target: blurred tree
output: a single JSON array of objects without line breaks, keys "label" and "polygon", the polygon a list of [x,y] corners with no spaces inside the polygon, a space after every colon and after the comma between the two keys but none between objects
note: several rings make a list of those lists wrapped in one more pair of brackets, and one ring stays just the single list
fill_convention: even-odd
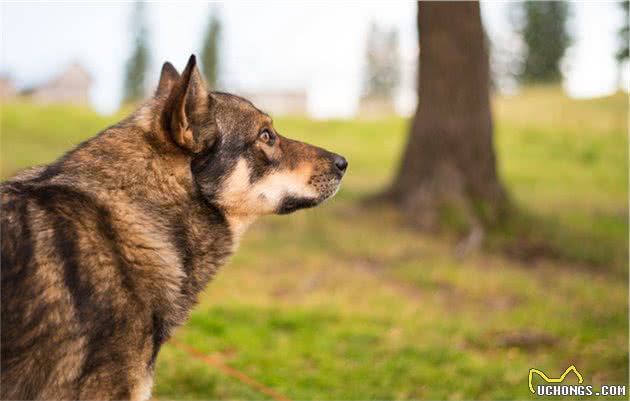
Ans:
[{"label": "blurred tree", "polygon": [[145,5],[142,1],[137,1],[134,6],[131,22],[132,32],[134,43],[132,54],[127,62],[126,67],[124,90],[124,102],[136,102],[143,99],[146,91],[145,80],[149,62],[149,52],[147,42],[147,32],[145,16],[146,12]]},{"label": "blurred tree", "polygon": [[209,20],[203,44],[201,59],[202,70],[209,88],[216,89],[218,85],[219,65],[219,45],[221,30],[221,23],[218,14],[218,9],[213,7]]},{"label": "blurred tree", "polygon": [[569,3],[562,1],[527,1],[517,4],[521,8],[522,28],[520,32],[525,45],[525,53],[520,78],[521,82],[556,82],[561,80],[560,61],[570,43],[570,39],[567,30],[566,24],[568,16]]},{"label": "blurred tree", "polygon": [[392,99],[400,80],[400,66],[398,33],[394,28],[390,31],[380,29],[376,23],[372,22],[370,26],[367,39],[366,54],[366,71],[364,79],[364,96],[373,98]]},{"label": "blurred tree", "polygon": [[619,41],[620,47],[616,55],[617,60],[621,63],[630,57],[629,44],[629,36],[630,10],[630,1],[623,1],[619,3],[623,11],[624,21],[623,25],[619,31]]},{"label": "blurred tree", "polygon": [[386,196],[410,216],[416,226],[427,229],[434,229],[445,223],[445,219],[461,228],[479,228],[496,218],[503,209],[506,198],[503,188],[497,176],[492,137],[492,126],[489,97],[489,63],[478,2],[419,2],[417,19],[420,49],[418,94],[419,100],[408,141],[398,173]]}]

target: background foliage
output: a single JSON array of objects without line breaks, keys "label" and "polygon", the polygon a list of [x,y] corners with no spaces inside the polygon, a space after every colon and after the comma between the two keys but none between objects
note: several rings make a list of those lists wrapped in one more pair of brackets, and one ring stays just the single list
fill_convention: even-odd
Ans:
[{"label": "background foliage", "polygon": [[201,51],[201,64],[202,72],[208,87],[214,90],[218,89],[219,73],[219,49],[221,29],[221,22],[218,16],[218,9],[216,7],[212,9],[203,43],[203,47]]},{"label": "background foliage", "polygon": [[567,29],[567,23],[569,8],[569,3],[562,1],[527,1],[516,4],[521,8],[523,23],[521,34],[526,48],[520,78],[524,82],[557,82],[561,80],[560,62],[571,41]]},{"label": "background foliage", "polygon": [[147,75],[150,56],[148,42],[148,33],[146,23],[146,6],[142,1],[137,1],[134,5],[130,26],[132,31],[133,50],[127,62],[125,72],[124,91],[123,102],[130,103],[137,102],[143,99],[146,94],[146,85],[145,78]]}]

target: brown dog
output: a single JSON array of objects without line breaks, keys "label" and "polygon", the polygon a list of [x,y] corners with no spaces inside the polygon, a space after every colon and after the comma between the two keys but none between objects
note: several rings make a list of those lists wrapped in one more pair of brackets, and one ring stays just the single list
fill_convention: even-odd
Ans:
[{"label": "brown dog", "polygon": [[2,205],[1,348],[1,399],[147,399],[150,395],[155,360],[160,347],[174,327],[183,323],[204,286],[235,248],[243,231],[258,216],[275,213],[282,214],[316,205],[335,194],[347,166],[345,159],[322,149],[280,136],[274,129],[271,118],[243,98],[223,93],[207,92],[192,55],[181,77],[169,62],[164,65],[156,94],[131,116],[90,139],[50,165],[28,169],[0,187]]}]

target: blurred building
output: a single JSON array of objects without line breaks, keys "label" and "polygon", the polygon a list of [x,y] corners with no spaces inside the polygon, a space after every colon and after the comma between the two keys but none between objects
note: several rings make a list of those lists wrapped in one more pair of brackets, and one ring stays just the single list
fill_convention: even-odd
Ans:
[{"label": "blurred building", "polygon": [[0,100],[10,99],[14,97],[17,92],[9,76],[0,76]]},{"label": "blurred building", "polygon": [[273,115],[281,116],[292,115],[297,115],[302,116],[307,114],[307,94],[303,91],[274,91],[272,92],[242,93],[242,96],[252,102],[255,106],[264,111]]},{"label": "blurred building", "polygon": [[362,97],[359,101],[359,108],[358,113],[361,118],[382,118],[397,115],[394,99],[389,97],[377,96],[371,96],[369,97]]},{"label": "blurred building", "polygon": [[73,63],[66,68],[60,75],[40,85],[25,89],[20,92],[20,96],[32,101],[40,103],[67,103],[81,105],[87,105],[89,102],[89,93],[92,79],[88,72],[78,63]]}]

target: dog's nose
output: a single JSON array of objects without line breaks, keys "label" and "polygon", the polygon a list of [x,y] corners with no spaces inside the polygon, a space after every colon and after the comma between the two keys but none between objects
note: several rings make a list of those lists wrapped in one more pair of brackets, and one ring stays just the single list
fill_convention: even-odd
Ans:
[{"label": "dog's nose", "polygon": [[334,162],[335,165],[338,170],[342,173],[343,173],[346,171],[348,164],[347,160],[344,157],[340,156],[336,156]]}]

